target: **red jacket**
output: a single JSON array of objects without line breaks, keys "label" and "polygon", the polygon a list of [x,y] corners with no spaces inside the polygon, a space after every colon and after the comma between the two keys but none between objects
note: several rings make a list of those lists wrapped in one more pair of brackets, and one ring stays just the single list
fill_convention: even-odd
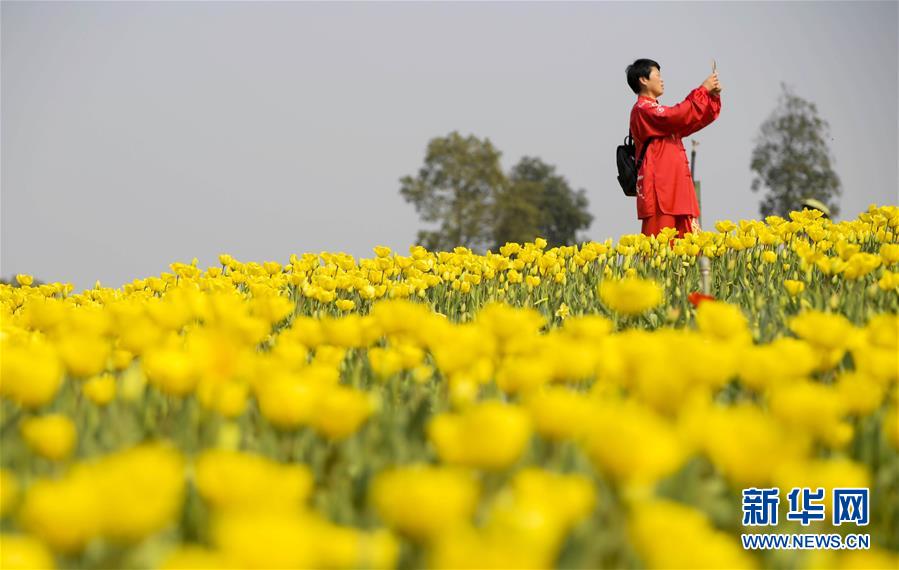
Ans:
[{"label": "red jacket", "polygon": [[721,107],[720,95],[711,95],[707,88],[700,86],[689,93],[685,100],[673,106],[668,107],[661,105],[652,97],[640,95],[632,110],[630,120],[630,131],[635,144],[636,157],[638,161],[644,142],[649,136],[664,137],[651,140],[637,178],[637,217],[643,219],[660,213],[672,215],[690,215],[699,218],[699,209],[689,165],[682,139],[710,124],[718,117]]}]

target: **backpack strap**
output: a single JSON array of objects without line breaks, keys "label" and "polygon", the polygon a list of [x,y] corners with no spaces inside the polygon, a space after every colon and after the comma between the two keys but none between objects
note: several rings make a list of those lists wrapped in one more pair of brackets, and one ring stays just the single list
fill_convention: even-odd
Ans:
[{"label": "backpack strap", "polygon": [[[639,174],[640,167],[643,161],[648,147],[650,143],[653,139],[658,137],[648,137],[644,143],[644,145],[641,150],[640,157],[636,164],[636,170]],[[633,137],[631,136],[631,137],[633,141]]]}]

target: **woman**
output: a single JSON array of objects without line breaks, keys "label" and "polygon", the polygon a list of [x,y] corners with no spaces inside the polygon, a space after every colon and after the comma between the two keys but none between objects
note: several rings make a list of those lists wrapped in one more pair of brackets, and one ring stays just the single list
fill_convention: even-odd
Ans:
[{"label": "woman", "polygon": [[691,91],[684,101],[670,107],[662,106],[657,99],[665,92],[659,63],[648,59],[639,59],[626,68],[628,84],[638,97],[630,116],[630,130],[635,146],[636,156],[640,156],[643,145],[648,137],[654,137],[651,141],[637,177],[637,215],[642,221],[642,234],[655,235],[665,227],[677,228],[679,238],[686,233],[699,231],[699,207],[682,138],[702,129],[717,118],[721,110],[720,87],[716,71],[705,80],[701,86]]}]

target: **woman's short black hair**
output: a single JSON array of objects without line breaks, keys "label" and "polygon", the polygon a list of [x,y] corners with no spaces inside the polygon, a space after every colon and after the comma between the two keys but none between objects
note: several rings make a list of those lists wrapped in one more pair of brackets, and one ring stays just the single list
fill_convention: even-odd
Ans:
[{"label": "woman's short black hair", "polygon": [[628,84],[635,94],[639,94],[643,88],[638,78],[644,78],[649,79],[653,67],[657,68],[661,71],[661,66],[656,62],[650,59],[636,59],[633,64],[629,65],[626,69],[627,80]]}]

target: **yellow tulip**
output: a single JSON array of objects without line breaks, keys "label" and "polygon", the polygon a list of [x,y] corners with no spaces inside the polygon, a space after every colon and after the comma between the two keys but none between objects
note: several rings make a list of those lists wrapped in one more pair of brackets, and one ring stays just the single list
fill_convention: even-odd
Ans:
[{"label": "yellow tulip", "polygon": [[42,416],[24,419],[20,427],[23,439],[34,452],[46,458],[56,461],[60,461],[69,457],[74,449],[77,437],[75,425],[69,418],[60,414],[50,414]]},{"label": "yellow tulip", "polygon": [[11,512],[18,498],[19,488],[16,476],[13,472],[7,469],[0,468],[0,518]]},{"label": "yellow tulip", "polygon": [[280,510],[294,512],[304,506],[313,489],[313,475],[306,466],[300,465],[281,464],[260,455],[235,451],[219,450],[207,450],[200,454],[196,462],[196,483],[200,494],[214,509],[244,512],[254,510],[271,512]]},{"label": "yellow tulip", "polygon": [[105,370],[108,359],[111,353],[110,345],[105,339],[97,337],[76,335],[78,336],[68,336],[59,343],[60,356],[70,374],[77,377],[84,378],[98,374]]},{"label": "yellow tulip", "polygon": [[331,439],[336,440],[342,439],[356,432],[362,423],[366,421],[376,406],[372,398],[368,393],[341,386],[335,386],[324,391],[317,405],[311,421],[314,428]]},{"label": "yellow tulip", "polygon": [[658,284],[652,281],[635,278],[627,278],[619,281],[604,279],[599,287],[599,294],[604,304],[615,312],[627,315],[635,315],[643,313],[659,305],[662,301],[662,291]]},{"label": "yellow tulip", "polygon": [[57,567],[51,552],[41,542],[32,536],[8,534],[0,534],[0,568],[11,570],[30,570],[34,569],[51,570]]},{"label": "yellow tulip", "polygon": [[424,541],[470,519],[474,512],[479,497],[479,486],[475,478],[469,473],[449,468],[420,465],[414,465],[381,471],[375,478],[370,487],[371,499],[380,517],[390,526],[414,539]]},{"label": "yellow tulip", "polygon": [[4,343],[2,347],[2,358],[0,358],[0,395],[10,399],[29,409],[35,409],[50,403],[55,397],[63,381],[63,370],[56,353],[50,346],[41,341],[35,341],[23,346],[14,346]]},{"label": "yellow tulip", "polygon": [[434,417],[428,426],[427,430],[430,441],[434,444],[441,459],[449,463],[492,470],[500,470],[509,467],[521,457],[531,436],[531,422],[525,411],[516,406],[507,405],[496,401],[488,401],[471,406],[459,414],[441,414]]},{"label": "yellow tulip", "polygon": [[685,505],[662,499],[655,499],[635,505],[628,526],[628,532],[644,564],[651,568],[755,568],[757,565],[751,556],[741,546],[737,538],[722,531],[716,530],[703,513]]},{"label": "yellow tulip", "polygon": [[110,374],[104,374],[88,379],[83,386],[83,392],[93,403],[99,406],[104,406],[108,404],[115,398],[116,392],[116,385],[115,378]]},{"label": "yellow tulip", "polygon": [[790,295],[795,297],[805,290],[805,284],[801,281],[787,279],[784,281],[784,285]]}]

